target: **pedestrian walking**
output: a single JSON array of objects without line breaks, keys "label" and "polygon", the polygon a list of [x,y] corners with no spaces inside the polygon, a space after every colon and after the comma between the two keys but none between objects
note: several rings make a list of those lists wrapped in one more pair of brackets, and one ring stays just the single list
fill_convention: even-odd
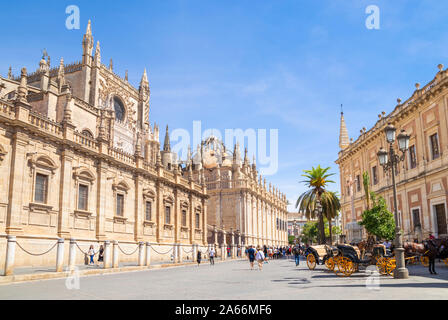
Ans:
[{"label": "pedestrian walking", "polygon": [[90,257],[89,265],[92,264],[94,264],[94,256],[95,254],[93,245],[91,245],[89,249],[88,254]]},{"label": "pedestrian walking", "polygon": [[300,262],[300,248],[298,245],[294,247],[293,252],[295,260],[296,267],[297,266],[299,266]]},{"label": "pedestrian walking", "polygon": [[210,264],[210,265],[214,265],[214,261],[215,251],[213,247],[210,250],[209,254]]},{"label": "pedestrian walking", "polygon": [[253,246],[250,246],[248,250],[248,256],[250,264],[251,270],[253,270],[254,266],[255,257],[256,253],[255,248],[254,250]]},{"label": "pedestrian walking", "polygon": [[199,249],[197,254],[197,258],[198,268],[201,262],[201,252]]},{"label": "pedestrian walking", "polygon": [[104,249],[102,244],[99,249],[98,258],[98,263],[103,262],[104,265]]},{"label": "pedestrian walking", "polygon": [[258,263],[258,267],[261,272],[263,265],[265,257],[263,250],[259,247],[257,248],[256,259]]}]

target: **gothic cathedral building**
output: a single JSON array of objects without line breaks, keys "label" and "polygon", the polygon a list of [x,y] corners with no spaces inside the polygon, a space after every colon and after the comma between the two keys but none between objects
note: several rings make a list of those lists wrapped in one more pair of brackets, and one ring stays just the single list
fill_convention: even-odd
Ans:
[{"label": "gothic cathedral building", "polygon": [[[95,47],[90,21],[82,41],[82,61],[66,64],[62,58],[57,66],[53,67],[46,52],[40,61],[37,71],[29,74],[24,67],[18,77],[13,76],[11,70],[6,78],[0,77],[0,231],[0,253],[5,253],[6,235],[15,235],[22,246],[40,252],[59,238],[75,238],[85,250],[92,243],[100,243],[105,240],[116,240],[123,246],[135,247],[136,242],[144,241],[163,245],[177,243],[205,246],[207,241],[206,185],[181,176],[181,172],[162,164],[170,157],[169,153],[160,151],[159,126],[150,124],[150,86],[145,69],[138,88],[134,88],[128,81],[127,73],[124,79],[114,73],[112,62],[106,67],[102,62],[99,40]],[[47,255],[30,262],[30,257],[18,249],[16,256],[16,265],[46,264]],[[185,215],[183,224],[181,214]]]}]

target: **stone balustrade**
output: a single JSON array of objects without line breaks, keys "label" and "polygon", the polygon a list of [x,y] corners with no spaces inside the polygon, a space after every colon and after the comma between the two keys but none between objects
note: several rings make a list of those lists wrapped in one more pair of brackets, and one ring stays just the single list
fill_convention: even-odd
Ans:
[{"label": "stone balustrade", "polygon": [[61,136],[62,138],[62,126],[56,122],[41,115],[30,111],[28,118],[28,122],[33,126],[37,127],[46,132],[57,136]]}]

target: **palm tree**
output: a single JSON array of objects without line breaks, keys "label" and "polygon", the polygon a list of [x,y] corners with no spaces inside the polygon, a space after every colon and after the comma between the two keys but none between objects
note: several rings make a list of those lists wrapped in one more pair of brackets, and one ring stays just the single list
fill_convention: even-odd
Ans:
[{"label": "palm tree", "polygon": [[363,172],[363,185],[366,197],[366,202],[367,210],[371,209],[370,208],[370,178],[368,172],[364,171],[366,172]]},{"label": "palm tree", "polygon": [[332,244],[332,219],[336,218],[337,217],[341,207],[339,199],[336,192],[328,191],[326,191],[321,195],[322,209],[323,214],[328,221],[329,222],[330,244]]},{"label": "palm tree", "polygon": [[313,166],[311,170],[304,170],[303,178],[304,177],[308,179],[302,182],[306,183],[310,189],[298,197],[296,204],[296,208],[299,208],[299,211],[306,214],[307,219],[315,217],[315,210],[317,201],[321,202],[322,208],[322,212],[319,213],[319,226],[320,242],[325,244],[325,233],[323,217],[323,213],[322,194],[326,191],[327,183],[334,183],[334,181],[327,179],[334,174],[327,173],[330,168],[331,167],[323,168],[318,165],[315,169]]}]

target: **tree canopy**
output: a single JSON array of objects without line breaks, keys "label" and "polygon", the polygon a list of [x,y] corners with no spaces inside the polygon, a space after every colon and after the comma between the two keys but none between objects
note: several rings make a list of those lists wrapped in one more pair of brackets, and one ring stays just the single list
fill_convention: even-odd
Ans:
[{"label": "tree canopy", "polygon": [[362,226],[364,226],[368,233],[376,236],[382,239],[390,240],[394,239],[395,235],[395,223],[394,216],[387,208],[384,198],[379,197],[377,201],[374,197],[371,199],[373,204],[371,209],[365,210],[362,215],[362,221],[358,223]]}]

